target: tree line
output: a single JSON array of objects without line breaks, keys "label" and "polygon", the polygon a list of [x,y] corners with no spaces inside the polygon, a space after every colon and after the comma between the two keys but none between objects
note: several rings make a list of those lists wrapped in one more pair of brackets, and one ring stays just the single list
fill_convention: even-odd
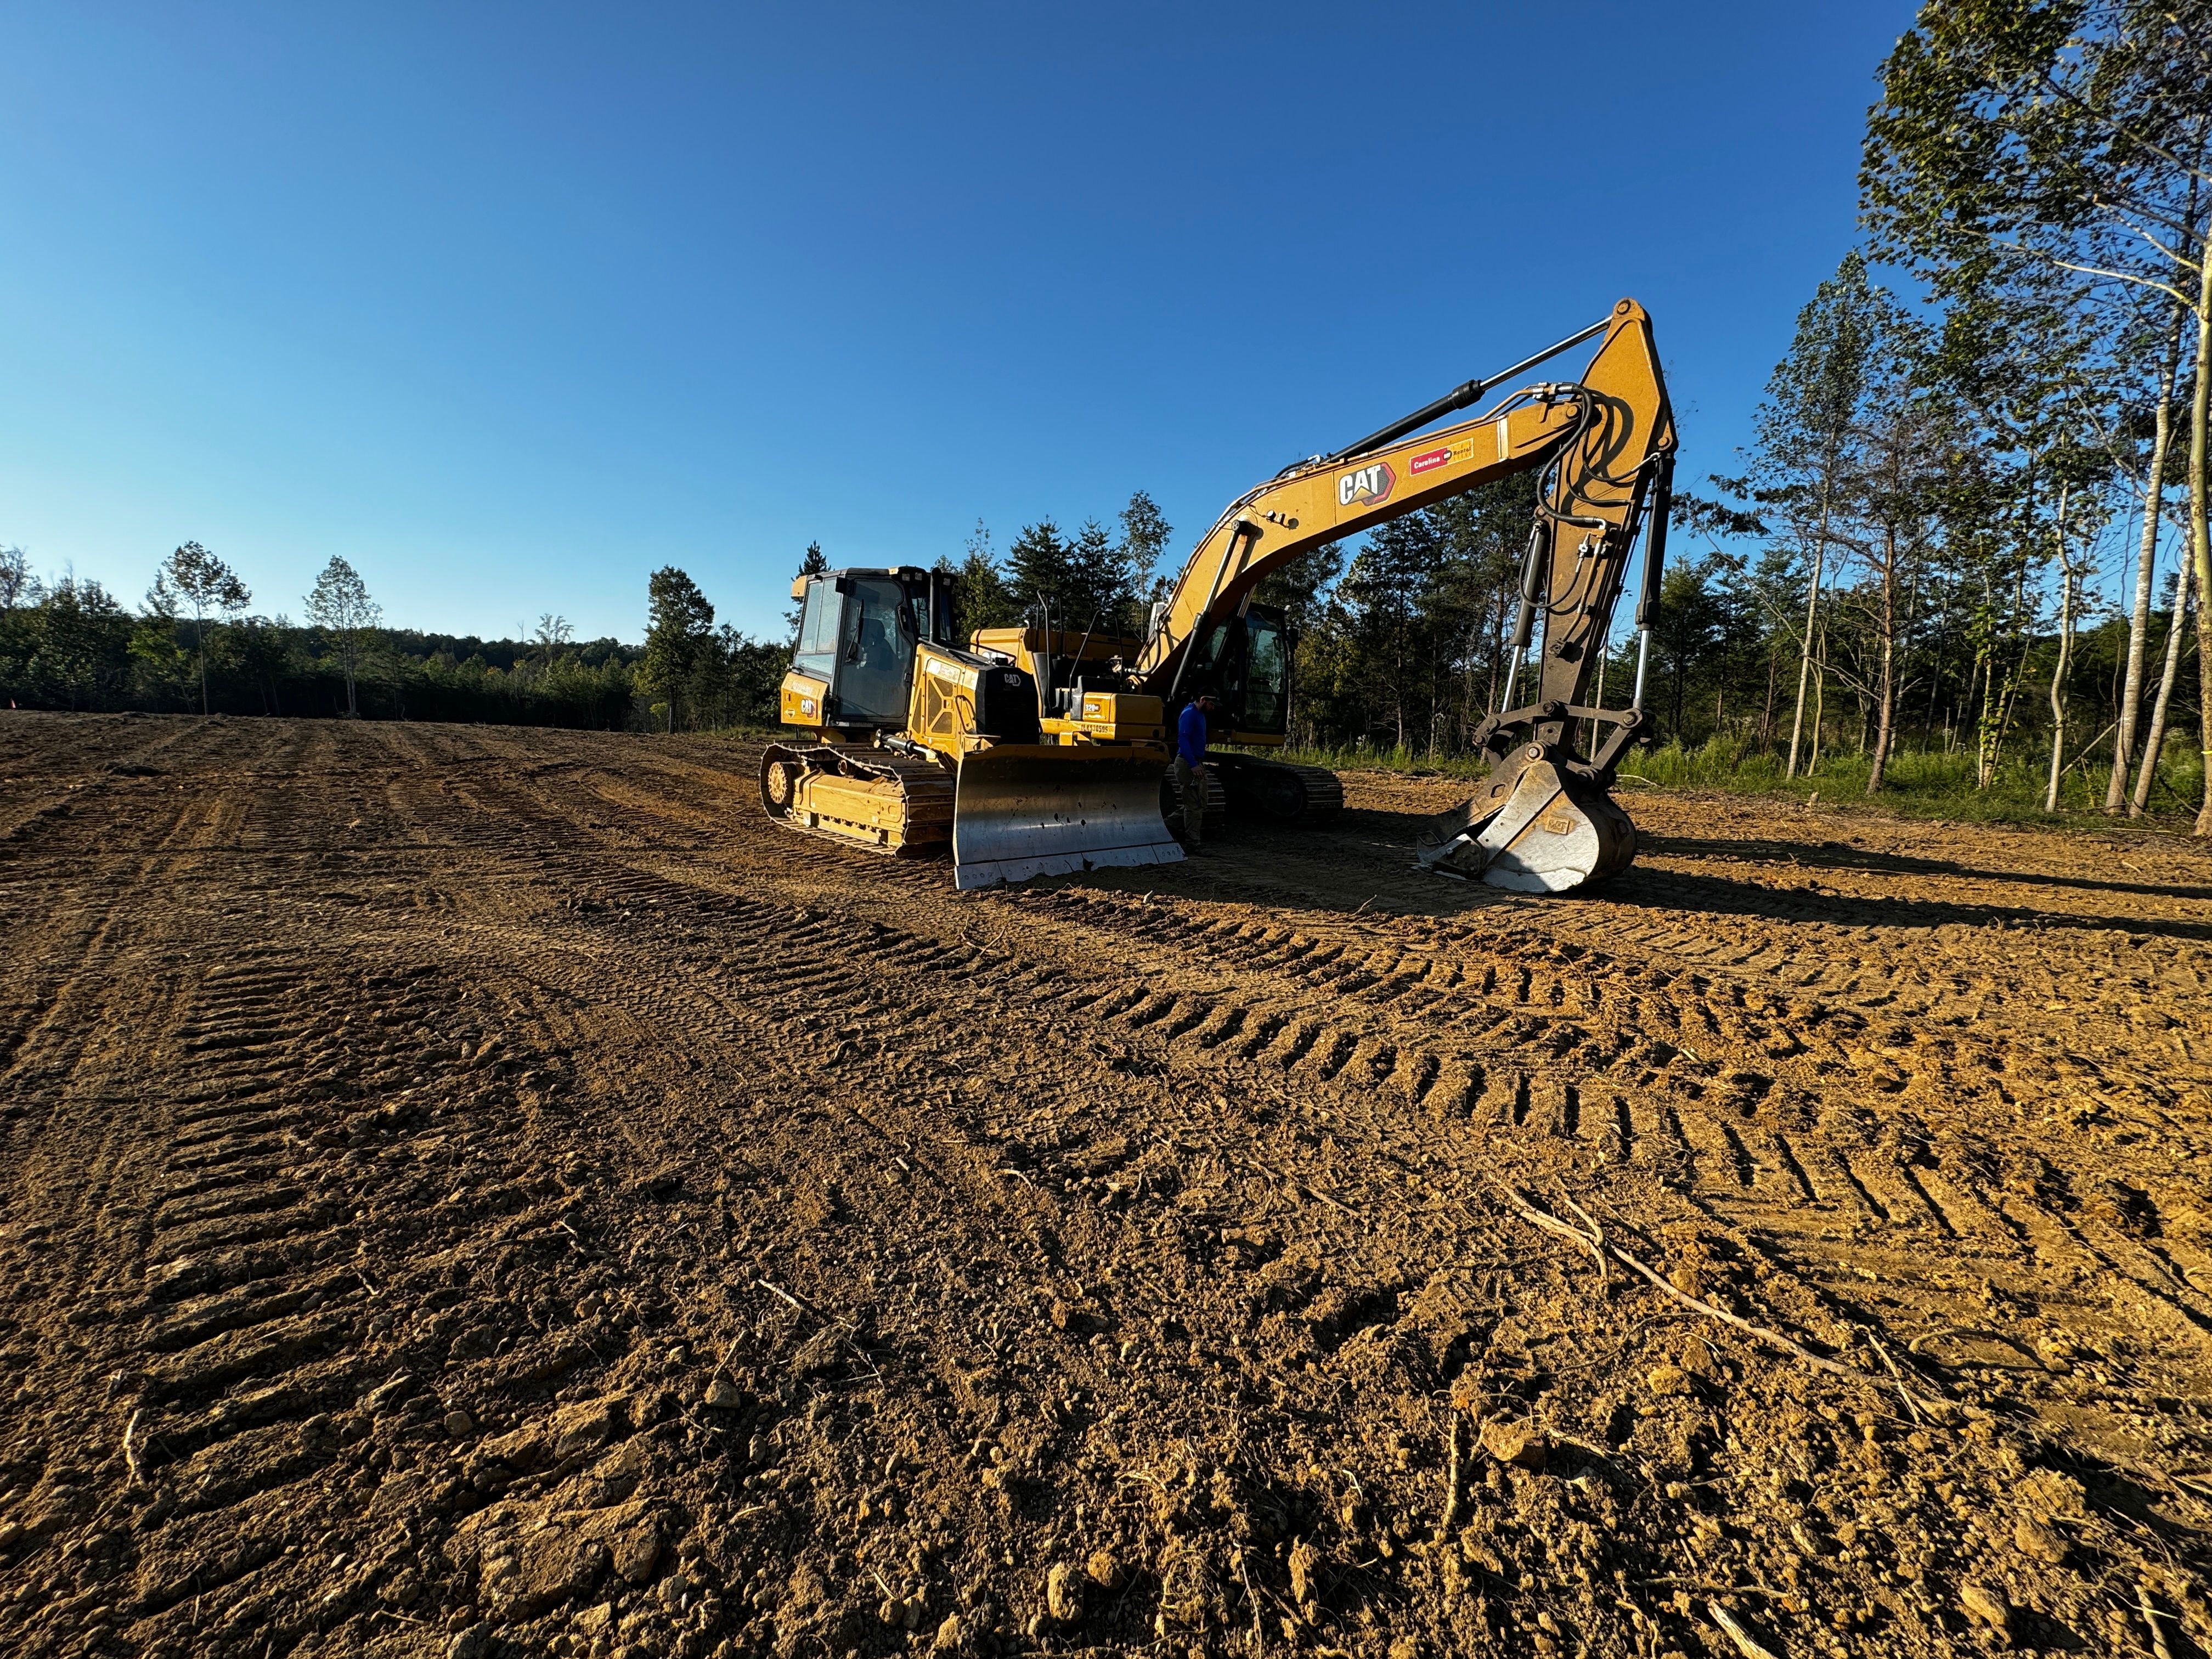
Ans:
[{"label": "tree line", "polygon": [[564,618],[546,614],[529,641],[496,641],[387,628],[365,581],[345,559],[332,557],[304,599],[302,620],[255,613],[252,592],[224,561],[198,542],[185,542],[164,559],[140,608],[130,608],[99,582],[65,574],[42,580],[21,547],[0,547],[0,693],[10,707],[71,710],[364,717],[621,728],[637,720],[631,665],[637,651],[611,638],[579,643]]},{"label": "tree line", "polygon": [[[955,637],[964,640],[975,629],[1012,625],[1048,611],[1058,625],[1093,628],[1102,634],[1141,634],[1149,607],[1164,589],[1158,567],[1171,532],[1155,501],[1141,489],[1133,494],[1112,531],[1091,519],[1070,535],[1049,517],[1023,527],[1000,556],[988,527],[979,520],[959,558],[940,554],[933,567],[945,577]],[[648,578],[648,625],[635,679],[652,728],[665,732],[773,726],[779,714],[778,689],[796,642],[801,614],[795,605],[785,617],[787,638],[776,643],[754,640],[729,623],[715,624],[715,609],[695,580],[680,568],[669,565]],[[817,541],[810,544],[796,568],[799,577],[821,573],[832,566]]]}]

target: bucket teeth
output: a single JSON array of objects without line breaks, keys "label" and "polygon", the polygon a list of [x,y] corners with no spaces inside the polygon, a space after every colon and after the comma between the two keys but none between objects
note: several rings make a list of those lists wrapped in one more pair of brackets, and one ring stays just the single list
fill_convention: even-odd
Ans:
[{"label": "bucket teeth", "polygon": [[955,799],[953,839],[956,887],[966,890],[1100,867],[1152,865],[1181,860],[1184,851],[1166,829],[1158,804],[1163,762],[1156,752],[1137,754],[1062,746],[1000,744],[964,756],[960,762]]}]

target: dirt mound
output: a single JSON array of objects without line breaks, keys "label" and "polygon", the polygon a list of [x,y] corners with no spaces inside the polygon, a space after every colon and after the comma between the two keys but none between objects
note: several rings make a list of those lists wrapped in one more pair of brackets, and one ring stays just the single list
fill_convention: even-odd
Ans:
[{"label": "dirt mound", "polygon": [[756,805],[747,745],[476,727],[0,716],[0,1626],[24,1654],[963,1655],[1145,1647],[1171,1653],[1950,1653],[1998,1642],[2063,1651],[2201,1651],[2212,1487],[2212,1205],[2191,1163],[2212,1138],[2212,863],[2179,842],[1995,831],[1681,799],[1632,800],[1645,854],[1596,898],[1539,902],[1417,875],[1410,847],[1448,782],[1354,777],[1332,825],[1231,836],[1205,862],[958,896],[943,865],[891,863],[777,833]]}]

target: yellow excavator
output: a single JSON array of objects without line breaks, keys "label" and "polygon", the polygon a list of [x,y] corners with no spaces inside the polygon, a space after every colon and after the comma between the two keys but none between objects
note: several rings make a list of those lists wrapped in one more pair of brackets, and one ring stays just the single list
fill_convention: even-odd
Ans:
[{"label": "yellow excavator", "polygon": [[[1624,299],[1608,317],[1494,375],[1472,381],[1344,450],[1302,460],[1230,503],[1186,562],[1141,638],[1098,635],[1039,612],[1023,628],[977,629],[964,645],[951,639],[945,577],[915,567],[831,571],[799,579],[800,640],[781,691],[781,720],[817,739],[769,744],[761,769],[764,807],[787,827],[893,854],[951,850],[960,888],[1095,867],[1170,862],[1183,855],[1161,811],[1169,732],[1182,706],[1205,692],[1218,699],[1225,751],[1210,751],[1224,799],[1207,806],[1290,821],[1325,818],[1342,804],[1334,775],[1249,754],[1285,741],[1291,645],[1281,613],[1253,599],[1265,576],[1310,550],[1517,472],[1543,470],[1537,517],[1524,562],[1512,645],[1516,668],[1541,620],[1534,701],[1492,714],[1475,735],[1492,765],[1484,790],[1430,826],[1417,856],[1436,872],[1523,890],[1565,892],[1613,875],[1634,857],[1634,829],[1608,793],[1617,761],[1640,728],[1644,665],[1662,563],[1675,434],[1647,313]],[[1632,545],[1646,526],[1635,692],[1629,708],[1607,710],[1583,702],[1623,588]],[[1472,420],[1434,431],[1434,424],[1547,360],[1602,336],[1579,380],[1521,386]],[[1575,746],[1579,727],[1610,729],[1590,757]]]}]

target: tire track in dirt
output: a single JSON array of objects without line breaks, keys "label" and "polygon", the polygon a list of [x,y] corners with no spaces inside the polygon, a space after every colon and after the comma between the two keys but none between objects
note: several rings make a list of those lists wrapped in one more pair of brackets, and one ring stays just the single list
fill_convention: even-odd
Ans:
[{"label": "tire track in dirt", "polygon": [[[1167,914],[1132,922],[1124,911],[1067,945],[1079,959],[1114,954],[1131,935],[1197,958],[1211,973],[1249,961],[1328,996],[1328,1008],[1275,994],[1244,999],[1178,995],[1157,987],[1174,974],[1155,957],[1134,962],[1125,982],[1097,996],[1092,1012],[1120,1015],[1134,1028],[1158,1023],[1172,1036],[1214,1021],[1264,1030],[1280,1040],[1276,1058],[1301,1078],[1331,1083],[1349,1066],[1363,1082],[1408,1088],[1418,1103],[1442,1082],[1463,1097],[1480,1092],[1485,1035],[1490,1053],[1593,1062],[1616,1082],[1625,1065],[1650,1083],[1650,1052],[1638,1034],[1655,1023],[1663,1032],[1763,1045],[1773,1066],[1724,1078],[1720,1103],[1705,1079],[1667,1079],[1674,1098],[1644,1115],[1662,1127],[1657,1162],[1711,1174],[1717,1197],[1789,1198],[1793,1184],[1779,1127],[1758,1127],[1753,1137],[1777,1155],[1761,1160],[1717,1103],[1741,1111],[1745,1092],[1763,1096],[1780,1076],[1795,1083],[1801,1103],[1838,1071],[1871,1073],[1880,1086],[1901,1093],[1918,1081],[1897,1063],[1923,1064],[1910,1030],[1875,1034],[1861,1014],[1820,1003],[1781,1003],[1764,984],[1753,990],[1705,976],[1643,970],[1643,984],[1623,987],[1607,1045],[1593,1045],[1565,1011],[1595,1014],[1633,965],[1607,951],[1561,973],[1559,945],[1453,928],[1431,955],[1356,949],[1379,941],[1292,939],[1287,932]],[[1881,1145],[1850,1150],[1865,1131],[1853,1124],[1833,1154],[1814,1159],[1840,1174],[1839,1200],[1911,1229],[1930,1229],[2001,1255],[2020,1255],[2022,1230],[2002,1223],[1986,1206],[1935,1201],[1913,1161]],[[1963,1044],[1948,1036],[1921,1089],[1940,1089],[1954,1111],[1960,1073],[2002,1078],[2014,1058],[2002,1039]],[[1340,1017],[1346,995],[1433,1015],[1419,1044],[1351,1026]],[[1520,1126],[1530,1073],[1516,1070],[1498,1086],[1515,1103],[1486,1105],[1483,1116]],[[2179,1304],[2155,1279],[2124,1275],[2160,1323],[2172,1328]],[[1475,951],[1505,957],[1486,966],[1482,997],[1455,988]],[[1615,1148],[1634,1160],[1633,1111],[1613,1115]],[[926,888],[930,866],[890,866]],[[1435,1027],[1449,1027],[1455,1054],[1437,1052]],[[2046,1224],[2045,1240],[2071,1238],[2079,1229]],[[1973,1176],[1954,1174],[1956,1190],[1970,1191]],[[1684,1121],[1692,1126],[1696,1146],[1681,1138]],[[1073,994],[1090,1003],[1094,985]],[[1821,1127],[1801,1123],[1799,1139]],[[632,790],[631,806],[650,798]]]}]

